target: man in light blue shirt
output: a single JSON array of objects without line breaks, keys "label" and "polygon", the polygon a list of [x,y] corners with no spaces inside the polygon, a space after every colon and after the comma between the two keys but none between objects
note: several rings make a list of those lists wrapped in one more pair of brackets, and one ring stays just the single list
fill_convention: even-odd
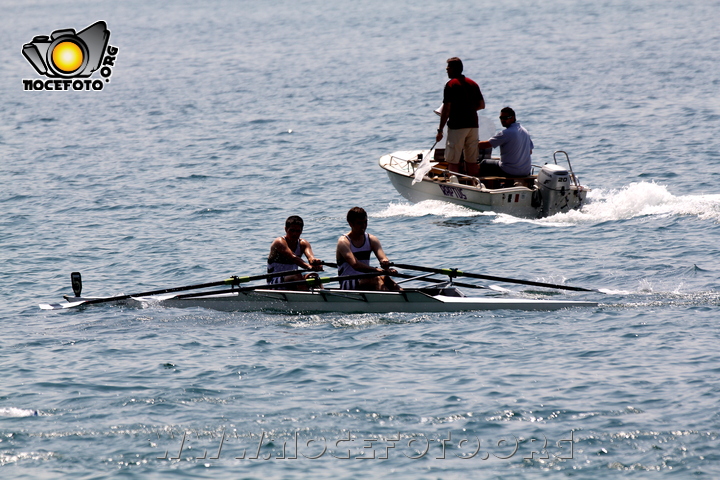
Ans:
[{"label": "man in light blue shirt", "polygon": [[505,130],[497,134],[488,140],[479,142],[478,146],[480,151],[491,148],[500,147],[500,160],[486,159],[480,166],[480,176],[503,176],[518,177],[531,175],[531,156],[534,145],[528,132],[516,121],[514,109],[506,107],[501,110],[500,117],[501,123]]}]

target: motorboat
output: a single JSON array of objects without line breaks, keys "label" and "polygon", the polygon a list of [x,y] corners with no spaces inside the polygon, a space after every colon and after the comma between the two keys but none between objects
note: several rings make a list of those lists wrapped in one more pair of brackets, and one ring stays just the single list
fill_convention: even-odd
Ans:
[{"label": "motorboat", "polygon": [[[475,210],[491,212],[525,218],[535,218],[546,217],[580,208],[585,203],[589,188],[581,185],[572,168],[568,154],[561,150],[554,152],[553,163],[534,165],[530,176],[522,177],[477,177],[450,171],[444,159],[444,149],[434,148],[430,150],[397,151],[379,158],[379,164],[387,173],[392,184],[401,195],[410,201],[416,203],[428,200],[437,200],[460,205]],[[557,163],[559,155],[563,155],[567,167]]]}]

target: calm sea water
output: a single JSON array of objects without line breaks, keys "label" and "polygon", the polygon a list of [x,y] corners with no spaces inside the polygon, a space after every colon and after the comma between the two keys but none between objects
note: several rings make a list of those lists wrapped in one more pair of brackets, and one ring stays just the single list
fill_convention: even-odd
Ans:
[{"label": "calm sea water", "polygon": [[[720,478],[720,333],[720,246],[720,71],[718,67],[720,2],[714,0],[512,1],[307,2],[3,2],[0,33],[4,54],[0,69],[0,294],[0,365],[0,475],[4,478],[405,478],[409,479],[664,478]],[[454,314],[288,315],[102,306],[63,312],[43,312],[36,306],[70,293],[69,273],[81,271],[87,295],[110,295],[219,280],[233,274],[262,274],[269,245],[289,215],[300,214],[317,256],[333,261],[336,238],[346,231],[345,212],[358,204],[370,213],[370,226],[393,261],[626,292],[607,295],[548,292],[508,284],[519,297],[591,299],[600,307],[546,313],[501,311]],[[466,74],[481,85],[492,121],[503,106],[511,105],[535,139],[535,163],[549,162],[555,149],[567,151],[592,200],[582,211],[535,221],[479,213],[440,203],[409,204],[396,193],[376,161],[383,153],[432,146],[447,57],[458,55],[465,61]],[[39,77],[20,53],[23,43],[61,28],[81,28],[105,19],[119,51],[111,80],[101,92],[24,92],[21,79]]]}]

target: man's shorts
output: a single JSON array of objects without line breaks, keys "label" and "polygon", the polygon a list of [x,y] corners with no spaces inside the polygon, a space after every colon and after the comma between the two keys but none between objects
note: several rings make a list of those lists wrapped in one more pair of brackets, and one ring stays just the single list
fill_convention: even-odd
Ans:
[{"label": "man's shorts", "polygon": [[459,164],[461,153],[464,153],[464,161],[467,163],[476,163],[479,155],[478,146],[478,128],[474,128],[452,129],[448,128],[445,153],[445,161],[452,164]]}]

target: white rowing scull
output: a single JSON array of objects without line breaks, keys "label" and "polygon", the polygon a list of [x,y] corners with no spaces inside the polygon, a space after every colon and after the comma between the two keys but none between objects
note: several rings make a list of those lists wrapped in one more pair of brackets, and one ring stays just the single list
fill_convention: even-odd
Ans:
[{"label": "white rowing scull", "polygon": [[[300,291],[261,289],[196,296],[176,295],[161,295],[142,297],[131,297],[111,302],[103,302],[134,306],[157,305],[167,307],[190,308],[196,307],[222,311],[237,311],[241,312],[260,311],[288,313],[326,313],[330,312],[353,313],[379,313],[400,312],[411,313],[434,312],[452,312],[482,310],[555,310],[565,308],[598,306],[597,302],[550,299],[509,298],[498,296],[466,296],[456,287],[409,289],[399,292],[353,291],[330,289]],[[93,298],[67,296],[65,303],[39,305],[43,309],[61,309],[79,306]]]}]

